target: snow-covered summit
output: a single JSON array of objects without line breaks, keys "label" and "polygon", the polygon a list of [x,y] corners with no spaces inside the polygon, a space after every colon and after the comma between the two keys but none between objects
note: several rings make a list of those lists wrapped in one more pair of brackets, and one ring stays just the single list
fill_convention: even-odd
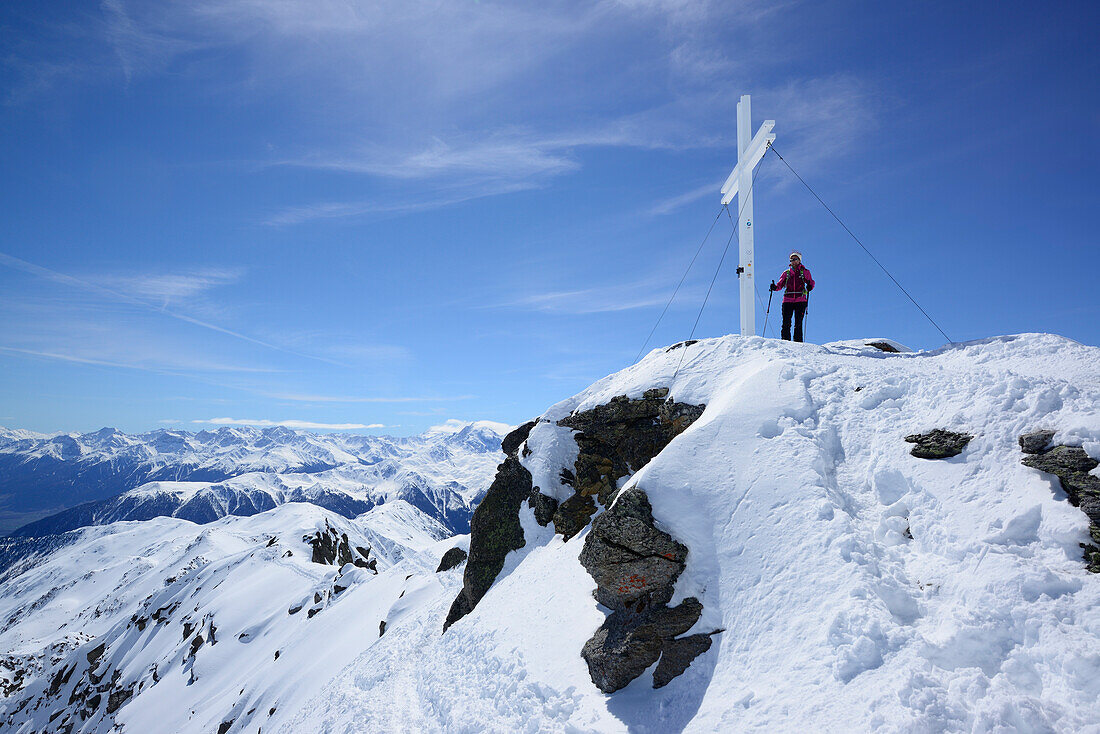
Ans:
[{"label": "snow-covered summit", "polygon": [[[581,653],[611,618],[591,597],[597,584],[581,561],[594,533],[591,524],[566,543],[553,521],[541,526],[533,498],[520,502],[521,547],[507,556],[491,587],[474,609],[438,637],[448,600],[425,612],[430,621],[364,653],[333,685],[338,695],[315,699],[295,719],[301,725],[322,721],[334,729],[357,723],[439,731],[462,729],[462,721],[483,720],[491,730],[521,728],[531,716],[547,731],[1083,731],[1100,719],[1100,576],[1087,572],[1080,545],[1090,543],[1089,518],[1066,500],[1056,478],[1023,466],[1019,436],[1042,428],[1054,431],[1053,441],[1100,457],[1100,350],[1050,335],[1018,335],[909,353],[847,343],[819,346],[731,336],[653,352],[640,362],[549,408],[515,454],[541,495],[565,502],[576,495],[561,471],[577,469],[572,485],[581,482],[577,434],[557,422],[625,399],[624,407],[657,387],[678,403],[707,406],[700,417],[648,462],[617,481],[619,492],[645,491],[657,529],[688,549],[668,606],[699,600],[703,611],[684,637],[710,636],[712,643],[680,676],[655,691],[654,667],[614,694],[602,693]],[[972,437],[959,456],[936,460],[916,458],[904,437],[936,429]],[[462,705],[433,705],[426,694],[408,698],[409,690],[455,689]],[[431,660],[430,674],[418,674],[393,648]],[[523,682],[503,698],[495,670]],[[367,684],[360,671],[390,666]],[[640,638],[619,637],[624,657]],[[403,714],[387,703],[402,695]]]},{"label": "snow-covered summit", "polygon": [[[219,562],[195,568],[192,586],[160,589],[148,608],[195,593],[186,615],[157,626],[154,639],[122,622],[66,654],[3,705],[17,732],[41,728],[55,715],[78,721],[72,700],[88,715],[74,731],[144,730],[158,721],[176,731],[304,731],[791,732],[1090,731],[1100,719],[1100,575],[1087,572],[1081,545],[1090,543],[1089,516],[1070,503],[1057,477],[1023,465],[1024,449],[1049,457],[1072,446],[1078,481],[1092,482],[1100,450],[1100,350],[1047,334],[992,338],[926,352],[887,351],[856,342],[819,346],[731,336],[661,349],[554,406],[520,432],[478,513],[465,569],[425,574],[452,541],[413,553],[376,575],[349,569],[349,581],[296,581],[259,537],[234,548],[267,597],[258,616],[228,602],[242,593]],[[609,556],[629,566],[639,536],[660,552],[641,562],[677,566],[667,598],[646,595],[651,579],[628,575],[619,589],[606,589]],[[498,551],[505,550],[473,608],[440,634],[456,599],[486,573],[483,550]],[[947,458],[917,458],[907,437],[938,432],[958,439],[959,453]],[[649,658],[621,688],[595,682],[591,660],[628,667]],[[216,616],[219,642],[189,649],[209,614]],[[214,523],[278,523],[286,505],[254,517]],[[315,598],[322,607],[309,622],[287,610]],[[271,653],[294,637],[293,671]],[[383,505],[370,513],[379,524],[411,508]],[[630,610],[597,604],[595,590],[608,605],[630,597]],[[621,542],[610,555],[595,547],[611,537]],[[358,521],[331,520],[352,534]],[[631,619],[661,623],[644,630]],[[35,583],[25,574],[7,583]]]}]

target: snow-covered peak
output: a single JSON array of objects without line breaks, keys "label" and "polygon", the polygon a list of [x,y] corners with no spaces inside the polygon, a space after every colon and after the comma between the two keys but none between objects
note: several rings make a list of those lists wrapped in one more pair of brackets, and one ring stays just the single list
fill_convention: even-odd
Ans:
[{"label": "snow-covered peak", "polygon": [[[285,532],[267,547],[264,535],[291,526],[297,538],[321,531],[312,508],[286,505],[248,519],[221,520],[178,542],[201,549],[206,561],[164,588],[149,589],[142,609],[122,603],[106,629],[46,667],[2,712],[41,730],[56,711],[76,722],[82,710],[87,732],[114,726],[143,731],[1091,731],[1100,720],[1100,574],[1088,573],[1080,544],[1089,543],[1089,516],[1070,503],[1057,478],[1024,465],[1020,435],[1045,430],[1028,451],[1073,446],[1080,467],[1100,457],[1100,350],[1050,335],[1018,335],[958,344],[927,352],[884,351],[861,340],[822,346],[731,336],[653,351],[637,363],[550,407],[519,446],[512,446],[474,536],[430,543],[398,535],[417,527],[415,509],[399,501],[379,506],[354,521],[330,518],[335,533],[364,534],[370,527],[402,548],[420,545],[394,561],[385,540],[371,546],[391,564],[376,575],[364,568],[318,571],[282,557]],[[567,542],[558,521],[577,520],[567,504],[579,483],[610,471],[605,500],[594,501],[592,522],[600,523],[643,492],[652,506],[647,539],[662,542],[681,567],[666,608],[698,611],[691,628],[653,629],[608,646],[624,659],[660,638],[661,657],[612,694],[596,684],[582,651],[603,631],[653,612],[653,605],[615,612],[593,599],[596,582],[587,550],[600,535],[587,516]],[[122,523],[95,531],[98,545],[68,545],[52,558],[68,566],[10,579],[0,596],[53,611],[84,596],[53,591],[82,569],[109,567],[127,554],[143,567],[153,543],[108,546],[110,535],[145,525]],[[620,409],[621,421],[610,428],[627,442],[651,420],[631,423],[634,407],[689,405],[661,419],[687,418],[637,466],[591,453],[602,448],[585,432],[561,425]],[[474,609],[440,633],[455,598],[480,576],[486,545],[520,547],[506,554]],[[963,439],[958,453],[947,458],[918,458],[909,434],[930,434],[938,430]],[[665,653],[703,635],[711,643],[654,689]],[[446,550],[471,548],[465,569],[431,572]],[[182,614],[156,626],[135,626],[178,600]],[[222,532],[246,522],[253,530],[235,541]],[[626,577],[622,589],[646,588],[646,577]],[[33,641],[41,651],[55,638],[44,634]],[[155,520],[165,537],[175,521]],[[564,500],[547,518],[547,500]],[[379,456],[378,471],[397,472]]]},{"label": "snow-covered peak", "polygon": [[[281,427],[226,426],[194,433],[173,429],[161,429],[143,434],[125,434],[109,427],[91,433],[46,435],[9,431],[0,434],[0,507],[10,518],[27,517],[26,522],[41,518],[44,511],[54,511],[119,496],[150,482],[197,482],[189,488],[159,484],[145,487],[137,494],[168,493],[178,498],[209,489],[212,485],[255,474],[286,476],[285,481],[267,477],[264,491],[272,495],[272,502],[263,504],[262,509],[283,501],[275,494],[282,484],[316,486],[316,492],[329,491],[359,497],[372,496],[369,506],[390,496],[421,492],[426,498],[418,504],[426,509],[431,502],[441,509],[436,515],[461,531],[466,520],[448,517],[451,494],[467,507],[487,488],[493,468],[500,458],[501,426],[486,420],[403,438],[348,434],[320,434]],[[235,504],[230,501],[201,511],[206,518],[220,517]],[[102,516],[115,520],[129,517],[115,509]],[[23,523],[11,519],[0,531],[10,532]],[[313,476],[333,479],[329,486],[321,487]],[[341,510],[345,513],[367,509],[358,505]],[[73,526],[71,516],[65,529]]]}]

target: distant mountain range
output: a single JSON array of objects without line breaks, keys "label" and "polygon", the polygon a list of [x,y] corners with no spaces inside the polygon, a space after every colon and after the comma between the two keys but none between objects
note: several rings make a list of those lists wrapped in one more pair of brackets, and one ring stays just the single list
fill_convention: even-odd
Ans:
[{"label": "distant mountain range", "polygon": [[167,429],[132,436],[108,427],[92,433],[47,435],[0,428],[0,532],[27,537],[50,535],[89,525],[172,516],[203,523],[228,515],[251,515],[290,501],[311,502],[350,518],[388,500],[403,499],[454,532],[467,532],[471,509],[484,493],[500,459],[501,425],[479,421],[433,429],[416,436],[399,438],[349,434],[317,434],[283,428],[228,427],[196,433]]}]

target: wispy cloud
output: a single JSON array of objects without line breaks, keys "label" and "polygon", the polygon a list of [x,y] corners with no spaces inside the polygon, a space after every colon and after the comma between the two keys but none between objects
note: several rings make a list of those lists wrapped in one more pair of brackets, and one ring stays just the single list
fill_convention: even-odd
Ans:
[{"label": "wispy cloud", "polygon": [[[197,47],[233,49],[238,63],[225,78],[245,95],[256,94],[301,116],[312,133],[282,142],[273,163],[424,184],[416,195],[387,193],[367,199],[325,200],[285,207],[265,217],[264,224],[282,226],[349,217],[400,215],[533,188],[582,167],[579,149],[589,146],[695,147],[729,143],[732,132],[713,123],[730,119],[734,97],[714,92],[719,79],[725,89],[767,63],[748,51],[733,58],[728,47],[743,36],[756,43],[781,4],[763,1],[609,0],[593,3],[563,1],[543,4],[439,3],[434,0],[286,0],[274,4],[243,0],[211,0],[173,5],[137,0],[103,0],[106,35],[128,75],[160,69],[166,56],[184,58]],[[634,49],[631,65],[612,63],[607,56],[620,46]]]},{"label": "wispy cloud", "polygon": [[102,0],[101,7],[104,13],[106,35],[117,57],[125,78],[129,82],[136,74],[149,72],[161,68],[175,55],[196,47],[196,43],[190,43],[179,37],[155,31],[133,20],[122,0]]},{"label": "wispy cloud", "polygon": [[[672,291],[669,287],[668,274],[657,274],[628,283],[610,284],[571,290],[551,290],[522,296],[490,306],[498,308],[518,308],[550,313],[577,315],[620,312],[641,308],[650,308],[667,303]],[[689,300],[696,298],[697,287],[693,284],[680,288],[678,298]]]},{"label": "wispy cloud", "polygon": [[653,215],[663,215],[668,214],[696,201],[711,196],[718,202],[720,196],[721,182],[715,181],[696,188],[682,194],[659,201],[650,207],[649,213]]},{"label": "wispy cloud", "polygon": [[[121,346],[103,345],[89,349],[90,354],[72,353],[53,350],[38,350],[0,345],[0,352],[30,357],[82,364],[153,372],[163,374],[171,374],[183,371],[196,372],[217,372],[270,373],[276,370],[207,361],[186,355],[159,354],[155,352],[143,349],[131,350]],[[95,356],[101,354],[126,354],[125,358],[112,359]]]},{"label": "wispy cloud", "polygon": [[373,215],[387,216],[407,214],[437,209],[481,198],[532,189],[536,183],[499,181],[466,188],[460,193],[441,194],[430,192],[402,200],[372,200],[348,202],[324,202],[308,205],[289,207],[263,220],[263,225],[280,226],[294,225],[316,220],[363,217]]},{"label": "wispy cloud", "polygon": [[[327,358],[295,351],[168,308],[163,304],[159,306],[142,297],[102,284],[56,271],[7,254],[0,252],[0,264],[18,270],[29,273],[56,283],[93,293],[109,300],[135,306],[161,314],[173,319],[259,346],[309,359],[332,362]],[[171,284],[177,290],[203,288],[212,286],[210,278],[203,279],[185,275],[176,277],[174,281],[171,276],[160,276],[160,282]],[[140,284],[147,289],[154,281],[122,277],[120,282],[131,287]]]},{"label": "wispy cloud", "polygon": [[492,131],[488,138],[450,142],[434,137],[426,147],[399,155],[386,148],[350,150],[332,158],[315,154],[299,160],[284,162],[289,164],[370,174],[387,177],[407,179],[437,178],[443,176],[453,176],[522,178],[535,175],[553,175],[578,169],[578,163],[568,154],[569,140],[541,138],[527,134]]},{"label": "wispy cloud", "polygon": [[298,402],[327,403],[405,403],[428,402],[449,402],[470,400],[476,397],[472,395],[448,396],[395,396],[391,397],[381,396],[376,397],[344,396],[313,394],[269,392],[263,394],[268,398]]},{"label": "wispy cloud", "polygon": [[191,420],[194,424],[227,425],[242,425],[264,427],[285,427],[295,429],[335,430],[374,429],[386,428],[385,424],[333,423],[327,423],[298,420],[284,420],[276,421],[264,419],[239,419],[227,417],[220,417],[216,418]]},{"label": "wispy cloud", "polygon": [[191,272],[168,273],[115,274],[99,276],[85,276],[83,279],[91,283],[97,283],[111,290],[154,303],[160,302],[162,309],[174,301],[192,298],[218,287],[235,284],[243,277],[244,271],[240,269],[204,269]]}]

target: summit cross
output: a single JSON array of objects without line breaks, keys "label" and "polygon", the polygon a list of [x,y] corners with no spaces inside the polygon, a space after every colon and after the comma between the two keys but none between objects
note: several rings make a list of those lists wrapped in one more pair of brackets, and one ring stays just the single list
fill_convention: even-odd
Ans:
[{"label": "summit cross", "polygon": [[737,122],[738,162],[721,189],[723,206],[727,206],[739,194],[738,218],[739,264],[738,273],[740,289],[740,332],[742,336],[755,336],[754,275],[753,207],[753,171],[777,136],[771,132],[774,127],[774,120],[765,120],[755,135],[751,136],[751,108],[750,95],[742,95],[737,105]]}]

